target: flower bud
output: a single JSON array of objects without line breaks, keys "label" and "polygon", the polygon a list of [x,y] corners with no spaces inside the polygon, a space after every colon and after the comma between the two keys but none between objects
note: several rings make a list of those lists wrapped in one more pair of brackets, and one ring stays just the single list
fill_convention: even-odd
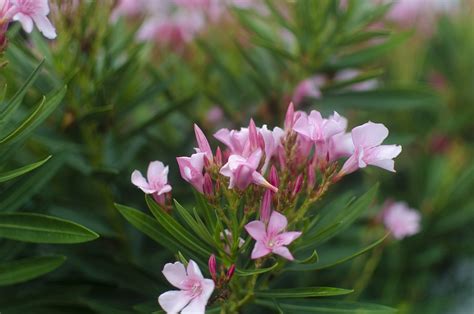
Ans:
[{"label": "flower bud", "polygon": [[221,147],[217,147],[215,157],[215,163],[220,167],[222,164],[222,152],[220,148]]},{"label": "flower bud", "polygon": [[278,188],[279,186],[279,179],[277,170],[275,166],[273,164],[270,170],[269,181],[269,183],[272,185]]},{"label": "flower bud", "polygon": [[217,270],[216,272],[217,265],[216,258],[214,254],[212,254],[209,259],[208,262],[209,271],[214,282],[217,282]]},{"label": "flower bud", "polygon": [[249,139],[250,147],[252,151],[259,147],[258,133],[256,127],[255,123],[254,123],[253,119],[251,119],[249,125]]},{"label": "flower bud", "polygon": [[271,213],[272,192],[271,190],[266,190],[263,198],[260,210],[260,221],[265,222],[263,223],[268,223]]},{"label": "flower bud", "polygon": [[203,188],[203,192],[205,195],[212,196],[213,194],[213,183],[211,178],[209,174],[207,173],[205,173],[204,178]]},{"label": "flower bud", "polygon": [[230,281],[233,276],[235,269],[235,264],[232,264],[228,270],[226,276],[226,280],[229,281]]},{"label": "flower bud", "polygon": [[293,102],[290,102],[286,113],[285,118],[284,126],[286,131],[288,131],[292,129],[293,128],[294,120],[294,107]]},{"label": "flower bud", "polygon": [[294,184],[294,185],[292,193],[292,197],[295,197],[301,190],[301,189],[303,182],[303,177],[301,173],[297,178]]},{"label": "flower bud", "polygon": [[205,135],[199,127],[195,124],[194,125],[194,129],[197,142],[199,149],[199,151],[205,153],[208,160],[208,162],[212,162],[213,158],[213,156],[211,148],[209,143]]}]

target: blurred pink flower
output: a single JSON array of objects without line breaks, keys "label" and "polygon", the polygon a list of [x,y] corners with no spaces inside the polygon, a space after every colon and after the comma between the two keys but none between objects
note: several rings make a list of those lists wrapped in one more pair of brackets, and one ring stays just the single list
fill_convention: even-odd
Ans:
[{"label": "blurred pink flower", "polygon": [[409,208],[405,202],[387,202],[384,207],[382,213],[383,221],[387,229],[391,231],[393,235],[396,239],[401,239],[408,236],[414,235],[420,231],[420,224],[421,216],[419,212],[413,209]]},{"label": "blurred pink flower", "polygon": [[369,121],[369,122],[354,128],[351,133],[354,146],[354,151],[352,155],[344,164],[339,174],[349,174],[360,168],[364,168],[368,165],[372,165],[394,172],[394,163],[393,159],[399,155],[402,149],[400,145],[381,145],[383,141],[388,135],[388,129],[382,124],[374,123]]},{"label": "blurred pink flower", "polygon": [[267,255],[271,253],[277,254],[289,260],[293,260],[294,257],[286,246],[290,244],[302,234],[302,232],[284,232],[287,225],[287,218],[283,215],[275,211],[272,212],[267,227],[264,222],[256,220],[249,223],[245,226],[245,228],[252,238],[257,241],[251,254],[251,259],[256,259]]},{"label": "blurred pink flower", "polygon": [[159,296],[158,301],[163,310],[169,313],[177,313],[179,312],[189,314],[204,314],[207,303],[214,290],[215,285],[213,280],[204,278],[198,266],[193,260],[189,260],[187,268],[180,262],[175,262],[174,264],[168,263],[165,265],[162,272],[165,277],[172,285],[180,290],[167,291]]},{"label": "blurred pink flower", "polygon": [[326,80],[324,76],[316,75],[311,77],[300,82],[295,89],[293,96],[293,101],[295,105],[299,104],[306,98],[313,98],[317,99],[321,98],[322,94],[320,90],[321,86],[325,84]]},{"label": "blurred pink flower", "polygon": [[15,7],[16,13],[13,18],[15,20],[20,22],[24,30],[29,34],[33,29],[33,22],[38,29],[46,38],[51,39],[56,38],[56,30],[47,17],[49,13],[49,7],[48,0],[10,0],[14,7]]},{"label": "blurred pink flower", "polygon": [[147,172],[147,179],[144,178],[140,171],[134,170],[131,176],[131,182],[136,186],[142,190],[146,194],[151,194],[157,202],[163,205],[165,203],[165,199],[164,195],[172,190],[172,187],[168,183],[168,178],[167,178],[169,170],[168,166],[165,167],[163,163],[159,161],[154,161],[149,164]]},{"label": "blurred pink flower", "polygon": [[177,157],[177,160],[182,178],[188,182],[192,185],[201,193],[203,193],[204,176],[203,174],[204,164],[204,160],[206,153],[201,152],[190,155],[190,157]]},{"label": "blurred pink flower", "polygon": [[224,116],[224,112],[223,111],[219,106],[215,105],[216,106],[212,106],[207,113],[206,119],[208,123],[215,124],[220,123],[222,120]]},{"label": "blurred pink flower", "polygon": [[240,155],[230,155],[227,163],[220,169],[220,173],[225,176],[230,178],[229,188],[236,188],[244,190],[252,183],[259,185],[272,190],[276,192],[278,189],[270,184],[257,170],[262,156],[262,151],[258,148],[248,157],[244,157]]}]

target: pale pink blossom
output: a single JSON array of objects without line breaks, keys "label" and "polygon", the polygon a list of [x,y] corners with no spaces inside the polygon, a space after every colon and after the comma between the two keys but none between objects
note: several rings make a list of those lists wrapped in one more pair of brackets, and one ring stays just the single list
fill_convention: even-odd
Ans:
[{"label": "pale pink blossom", "polygon": [[225,176],[230,178],[229,189],[236,188],[240,190],[244,190],[252,183],[272,190],[276,192],[278,189],[270,184],[263,176],[262,174],[257,171],[262,155],[262,151],[258,148],[248,157],[244,157],[240,155],[231,155],[229,158],[227,163],[220,169],[220,173]]},{"label": "pale pink blossom", "polygon": [[243,155],[246,146],[249,139],[249,132],[248,128],[242,128],[238,131],[239,130],[229,130],[224,128],[217,131],[214,135],[215,138],[227,146],[231,153],[232,154]]},{"label": "pale pink blossom", "polygon": [[251,222],[246,225],[245,228],[252,238],[257,241],[251,254],[251,258],[254,259],[260,258],[271,253],[277,254],[289,260],[293,260],[294,257],[286,246],[290,244],[302,234],[302,232],[285,232],[287,225],[287,218],[283,215],[275,211],[273,211],[267,226],[263,221],[256,220]]},{"label": "pale pink blossom", "polygon": [[320,88],[324,85],[326,81],[325,77],[320,75],[316,75],[304,80],[299,83],[295,89],[293,96],[293,101],[295,105],[299,104],[306,98],[313,98],[317,99],[321,98],[322,94]]},{"label": "pale pink blossom", "polygon": [[170,263],[166,264],[162,272],[166,279],[175,287],[179,289],[165,292],[159,296],[158,301],[163,310],[168,313],[176,313],[180,312],[184,314],[204,314],[207,303],[214,290],[215,285],[213,280],[204,278],[198,266],[193,260],[189,260],[187,268],[180,262]]},{"label": "pale pink blossom", "polygon": [[401,152],[402,148],[398,145],[381,145],[388,135],[389,131],[383,124],[369,122],[354,128],[351,133],[352,139],[354,146],[354,151],[350,158],[345,162],[341,170],[340,174],[349,174],[360,168],[364,168],[368,165],[373,165],[390,171],[395,172],[393,158],[397,157]]},{"label": "pale pink blossom", "polygon": [[383,209],[382,216],[384,224],[388,230],[390,230],[394,237],[394,238],[399,239],[416,234],[420,231],[420,224],[421,216],[419,212],[413,209],[409,208],[405,202],[388,202]]},{"label": "pale pink blossom", "polygon": [[158,203],[164,204],[165,200],[165,194],[170,192],[172,188],[168,183],[168,174],[169,170],[168,166],[165,167],[163,163],[159,161],[154,161],[149,164],[147,171],[147,178],[145,179],[140,171],[134,170],[131,176],[131,182],[145,193],[147,194],[151,194]]},{"label": "pale pink blossom", "polygon": [[188,182],[192,185],[201,193],[203,193],[204,176],[203,172],[204,166],[204,160],[206,153],[201,152],[190,155],[190,157],[177,157],[177,160],[182,178]]},{"label": "pale pink blossom", "polygon": [[[367,80],[355,83],[349,86],[349,89],[355,91],[367,91],[375,89],[378,85],[378,81],[375,79],[369,79],[371,80]],[[336,73],[336,74],[334,78],[335,82],[346,81],[354,79],[362,73],[358,70],[354,69],[346,69]]]},{"label": "pale pink blossom", "polygon": [[38,29],[46,38],[51,39],[56,38],[56,32],[54,27],[46,16],[49,14],[49,7],[48,0],[10,0],[16,9],[16,13],[13,18],[13,19],[20,22],[24,30],[29,34],[33,29],[33,22]]},{"label": "pale pink blossom", "polygon": [[282,149],[282,139],[285,133],[281,128],[277,127],[276,126],[273,130],[269,130],[266,125],[264,125],[258,129],[259,134],[262,136],[264,144],[265,158],[264,164],[262,167],[262,173],[265,173],[272,157],[277,155],[278,149]]},{"label": "pale pink blossom", "polygon": [[141,14],[145,12],[147,8],[146,7],[146,0],[119,0],[111,15],[112,21],[113,21],[117,20],[119,16],[133,17]]}]

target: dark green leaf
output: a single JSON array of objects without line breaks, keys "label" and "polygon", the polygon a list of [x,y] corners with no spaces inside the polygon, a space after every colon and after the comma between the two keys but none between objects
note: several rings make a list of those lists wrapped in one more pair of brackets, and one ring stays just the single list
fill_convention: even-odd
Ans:
[{"label": "dark green leaf", "polygon": [[50,272],[62,265],[67,258],[63,256],[47,256],[41,257],[29,258],[0,264],[0,286],[10,285],[30,280]]},{"label": "dark green leaf", "polygon": [[256,297],[269,298],[297,298],[316,297],[335,296],[348,294],[353,292],[353,290],[329,287],[307,287],[303,288],[276,289],[257,291],[255,293]]},{"label": "dark green leaf", "polygon": [[73,222],[58,218],[44,215],[29,213],[0,213],[0,238],[5,238],[20,241],[36,243],[51,243],[62,244],[87,242],[95,239],[100,236],[87,228]]},{"label": "dark green leaf", "polygon": [[48,156],[48,157],[39,162],[33,163],[17,169],[2,173],[0,173],[0,183],[3,182],[7,181],[22,175],[31,171],[39,167],[48,161],[51,157],[52,156]]},{"label": "dark green leaf", "polygon": [[[282,300],[278,302],[281,309],[285,311],[285,313],[317,313],[326,314],[330,313],[353,314],[382,314],[395,313],[396,310],[385,306],[373,304],[352,302],[338,301],[301,300]],[[271,308],[275,308],[274,301],[262,299],[257,299],[256,304]]]},{"label": "dark green leaf", "polygon": [[265,268],[252,269],[248,269],[242,270],[237,268],[235,271],[235,272],[237,275],[242,277],[247,276],[251,276],[256,274],[260,274],[268,272],[274,269],[278,266],[278,262],[273,265],[269,267]]}]

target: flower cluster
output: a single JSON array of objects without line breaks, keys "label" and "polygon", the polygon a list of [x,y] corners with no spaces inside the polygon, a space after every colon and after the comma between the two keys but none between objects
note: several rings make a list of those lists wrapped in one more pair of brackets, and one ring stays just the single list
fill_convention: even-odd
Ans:
[{"label": "flower cluster", "polygon": [[[241,256],[245,258],[248,241],[256,240],[249,257],[260,267],[267,259],[283,258],[288,261],[295,260],[290,247],[306,230],[302,223],[311,204],[318,200],[330,187],[344,176],[370,164],[394,172],[394,159],[402,152],[399,145],[382,145],[388,134],[388,129],[382,124],[368,122],[347,132],[347,120],[336,112],[325,119],[316,109],[310,112],[296,111],[291,103],[286,114],[284,126],[271,129],[266,124],[258,128],[252,119],[248,127],[237,130],[221,129],[214,134],[215,138],[225,146],[222,150],[219,146],[214,152],[202,130],[194,124],[197,146],[193,155],[176,158],[182,178],[194,187],[214,209],[218,216],[220,229],[210,230],[210,234],[221,234],[215,248],[220,260],[230,269],[218,278],[216,271],[216,258],[213,254],[209,262],[209,269],[214,285],[204,279],[193,261],[189,261],[187,273],[182,264],[167,264],[163,272],[170,283],[181,290],[164,293],[158,300],[165,311],[187,313],[192,310],[198,313],[204,313],[204,306],[215,288],[218,292],[214,300],[226,297],[233,271]],[[132,173],[132,182],[145,193],[150,194],[163,209],[171,208],[170,200],[171,188],[167,180],[168,168],[158,161],[153,161],[149,166],[146,180],[137,170]],[[239,216],[239,206],[243,210]]]},{"label": "flower cluster", "polygon": [[4,49],[6,45],[6,32],[9,24],[13,21],[19,21],[26,32],[30,33],[33,29],[33,24],[35,24],[39,31],[48,39],[54,39],[56,36],[56,32],[54,27],[46,16],[49,14],[49,7],[48,0],[0,0],[0,51]]},{"label": "flower cluster", "polygon": [[112,19],[115,20],[120,16],[135,17],[144,17],[144,21],[137,34],[139,40],[146,41],[155,41],[160,44],[168,45],[176,49],[192,41],[197,35],[205,30],[209,24],[216,22],[225,16],[226,11],[229,6],[246,7],[251,5],[248,1],[236,0],[162,0],[158,1],[154,0],[120,0],[112,15]]}]

